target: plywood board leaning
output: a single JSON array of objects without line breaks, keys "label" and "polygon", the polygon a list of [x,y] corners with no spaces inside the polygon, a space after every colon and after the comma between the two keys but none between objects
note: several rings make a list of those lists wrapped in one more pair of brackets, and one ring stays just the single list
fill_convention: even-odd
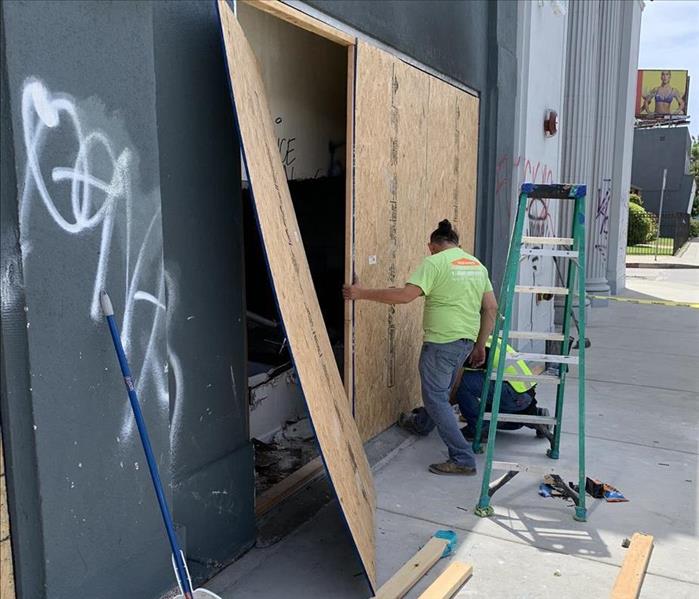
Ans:
[{"label": "plywood board leaning", "polygon": [[467,580],[471,577],[473,570],[473,566],[464,562],[454,561],[447,568],[425,591],[420,595],[418,599],[449,599],[454,596]]},{"label": "plywood board leaning", "polygon": [[[427,238],[440,220],[449,218],[461,232],[463,248],[472,252],[475,224],[478,111],[478,99],[364,42],[359,42],[357,48],[355,106],[355,148],[353,217],[354,237],[353,254],[355,271],[361,284],[371,287],[403,286],[412,271],[427,254]],[[362,437],[367,440],[394,423],[399,413],[420,405],[420,390],[417,366],[422,339],[422,299],[405,306],[394,307],[366,302],[355,303],[353,321],[355,414]]]},{"label": "plywood board leaning", "polygon": [[6,480],[2,439],[2,435],[0,430],[0,599],[14,599],[15,595],[14,586],[14,578],[11,543],[10,527],[8,509]]},{"label": "plywood board leaning", "polygon": [[374,599],[399,599],[405,596],[410,590],[442,556],[448,544],[448,540],[433,537],[408,561],[377,591]]},{"label": "plywood board leaning", "polygon": [[260,231],[280,312],[295,365],[326,468],[372,588],[375,584],[375,532],[374,527],[375,495],[370,468],[346,397],[319,306],[280,157],[277,149],[272,120],[264,90],[262,78],[252,50],[228,4],[222,0],[218,3],[230,80],[244,156]]},{"label": "plywood board leaning", "polygon": [[635,533],[632,537],[629,549],[610,596],[611,599],[637,599],[639,596],[653,547],[653,536],[641,533]]}]

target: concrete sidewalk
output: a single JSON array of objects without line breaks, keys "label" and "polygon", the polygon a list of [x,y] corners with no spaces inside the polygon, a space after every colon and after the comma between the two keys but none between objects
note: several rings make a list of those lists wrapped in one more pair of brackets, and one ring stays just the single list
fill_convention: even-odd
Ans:
[{"label": "concrete sidewalk", "polygon": [[[552,597],[583,598],[608,596],[626,554],[621,541],[638,530],[655,535],[655,543],[641,597],[699,597],[698,478],[699,385],[696,372],[699,361],[699,311],[688,308],[610,302],[608,308],[594,308],[588,334],[592,342],[587,361],[587,475],[615,485],[631,502],[614,504],[588,498],[588,523],[575,523],[572,508],[563,500],[538,496],[539,477],[520,474],[494,496],[495,516],[486,520],[474,516],[481,478],[441,477],[428,473],[427,464],[445,458],[445,448],[435,433],[419,440],[407,437],[393,458],[374,472],[377,491],[377,563],[379,583],[384,582],[439,529],[453,528],[460,538],[456,557],[474,564],[474,575],[458,597],[527,598]],[[299,529],[271,547],[254,549],[206,585],[225,598],[368,597],[369,593],[335,502],[330,503]],[[547,444],[528,430],[499,433],[496,458],[555,466],[565,480],[577,480],[577,437],[576,377],[569,377],[560,460],[553,462],[544,456]],[[415,597],[449,564],[444,558],[407,597]],[[540,404],[552,408],[553,388],[541,388],[536,395]]]}]

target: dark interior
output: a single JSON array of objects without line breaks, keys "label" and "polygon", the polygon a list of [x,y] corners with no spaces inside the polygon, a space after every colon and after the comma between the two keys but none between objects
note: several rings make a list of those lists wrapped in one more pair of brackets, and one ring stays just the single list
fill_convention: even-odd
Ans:
[{"label": "dark interior", "polygon": [[[341,175],[301,180],[292,180],[288,183],[316,292],[339,369],[342,375],[344,305],[341,290],[344,279],[345,231],[345,178]],[[245,247],[246,295],[248,315],[248,361],[276,366],[288,363],[290,358],[268,271],[266,259],[257,224],[249,189],[247,185],[243,190]]]}]

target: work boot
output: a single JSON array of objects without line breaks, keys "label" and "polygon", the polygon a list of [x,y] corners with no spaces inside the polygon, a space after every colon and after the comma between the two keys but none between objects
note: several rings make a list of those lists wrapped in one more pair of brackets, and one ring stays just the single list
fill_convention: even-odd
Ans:
[{"label": "work boot", "polygon": [[[540,425],[535,429],[537,438],[544,438],[548,435],[545,433],[552,434],[553,430],[553,425]],[[537,416],[549,416],[550,414],[548,408],[537,408]]]},{"label": "work boot", "polygon": [[441,463],[432,464],[428,467],[430,472],[441,475],[455,475],[472,476],[476,474],[476,467],[468,467],[460,466],[452,462]]}]

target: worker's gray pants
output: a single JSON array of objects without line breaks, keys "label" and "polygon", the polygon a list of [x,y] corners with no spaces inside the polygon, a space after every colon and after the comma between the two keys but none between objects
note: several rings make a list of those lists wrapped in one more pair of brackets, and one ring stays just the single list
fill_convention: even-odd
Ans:
[{"label": "worker's gray pants", "polygon": [[427,342],[423,344],[419,365],[423,404],[430,417],[434,422],[442,439],[448,447],[449,461],[464,467],[476,467],[475,458],[470,446],[462,434],[449,401],[450,391],[457,372],[463,365],[466,358],[471,352],[474,345],[472,341],[464,339],[444,344]]}]

